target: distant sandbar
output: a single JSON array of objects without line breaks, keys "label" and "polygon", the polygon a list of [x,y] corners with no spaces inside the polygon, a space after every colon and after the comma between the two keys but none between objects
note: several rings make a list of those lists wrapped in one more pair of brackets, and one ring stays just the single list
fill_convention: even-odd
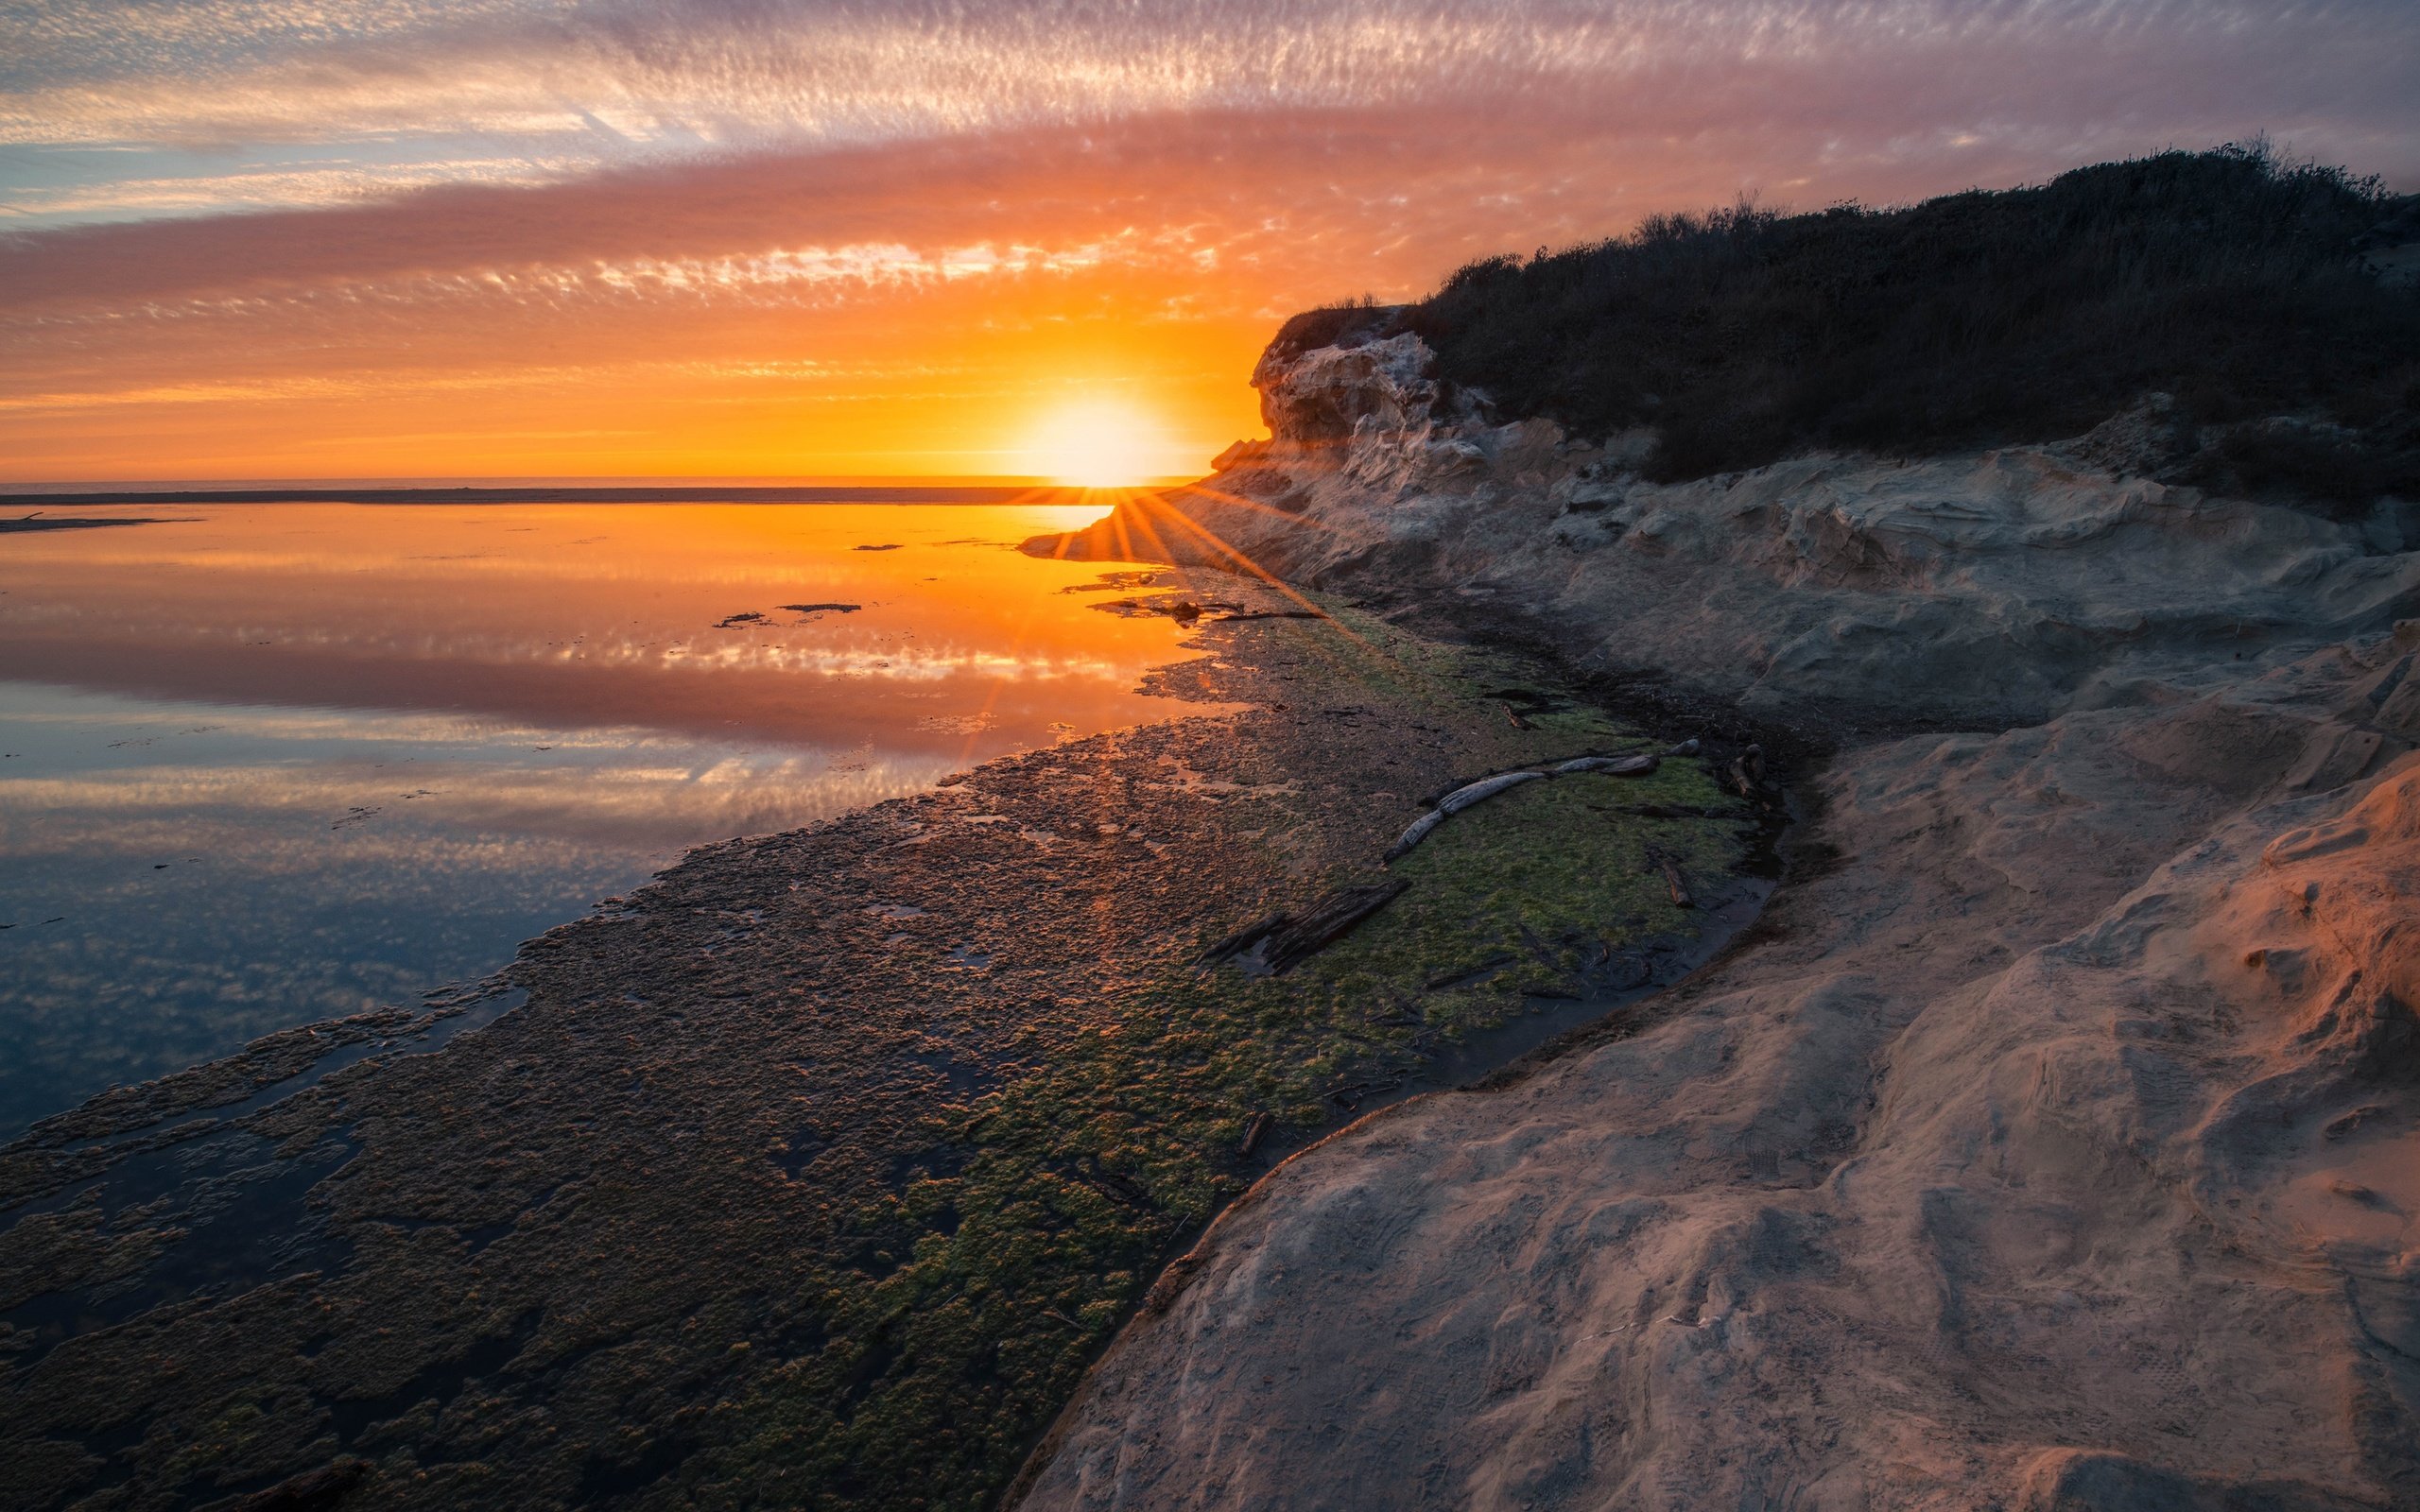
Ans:
[{"label": "distant sandbar", "polygon": [[44,516],[38,513],[15,518],[0,518],[0,533],[11,533],[92,528],[173,522],[162,519],[136,517],[94,517]]}]

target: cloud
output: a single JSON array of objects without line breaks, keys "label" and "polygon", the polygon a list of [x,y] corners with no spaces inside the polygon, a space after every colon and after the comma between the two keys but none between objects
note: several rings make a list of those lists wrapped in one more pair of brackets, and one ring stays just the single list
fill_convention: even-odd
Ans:
[{"label": "cloud", "polygon": [[[454,385],[668,363],[897,369],[943,348],[1032,346],[1046,330],[1263,327],[1295,306],[1345,293],[1413,294],[1469,257],[1616,233],[1644,215],[1757,193],[1770,203],[1880,200],[2039,179],[2075,163],[2271,131],[2297,150],[2420,182],[2420,14],[2392,0],[2321,0],[2286,9],[2214,0],[1652,0],[1649,3],[1213,0],[1110,7],[1045,1],[775,4],[773,0],[503,0],[474,6],[214,0],[199,7],[91,1],[0,11],[0,135],[37,145],[18,209],[112,218],[0,237],[0,404],[252,386],[300,394]],[[521,413],[522,431],[577,429]]]},{"label": "cloud", "polygon": [[603,131],[632,148],[709,143],[731,147],[824,146],[1197,110],[1358,108],[1573,84],[1604,86],[1746,69],[1864,72],[1875,61],[1977,60],[2002,82],[1990,94],[2059,93],[2045,62],[2070,69],[2111,59],[2133,71],[2136,97],[2155,105],[2176,81],[2223,63],[2215,79],[2273,107],[2279,85],[2308,106],[2357,111],[2406,93],[2414,21],[2393,0],[2323,0],[2288,8],[2188,0],[2118,6],[2088,0],[1662,0],[1619,5],[1515,0],[1482,7],[1424,0],[1206,0],[1108,8],[1068,0],[991,0],[978,5],[885,0],[782,4],[762,0],[495,0],[462,7],[366,0],[340,7],[268,2],[260,5],[20,7],[0,49],[19,56],[0,102],[0,140],[61,143],[316,141],[367,134],[467,131],[532,139]]},{"label": "cloud", "polygon": [[[2420,68],[2420,20],[2404,8],[2343,0],[2273,12],[2228,5],[1772,1],[1632,6],[1199,3],[1104,10],[1049,3],[786,5],[758,0],[474,6],[465,18],[396,0],[358,7],[337,38],[310,6],[161,7],[84,4],[54,28],[81,41],[122,24],[123,70],[96,82],[38,49],[0,125],[22,139],[317,136],[401,129],[445,136],[432,160],[398,155],[43,188],[35,208],[182,209],[288,200],[307,215],[227,216],[182,228],[71,229],[0,241],[0,301],[12,309],[75,300],[124,303],[292,284],[373,286],[455,277],[539,283],[554,293],[829,282],[814,270],[905,268],[964,252],[1051,261],[1131,226],[1154,238],[1265,193],[1261,213],[1368,194],[1361,240],[1377,247],[1419,230],[1425,206],[1391,215],[1385,200],[1441,194],[1530,202],[1545,194],[1601,215],[1651,198],[1657,182],[1885,195],[2047,169],[2080,157],[2271,129],[2401,177],[2420,171],[2419,111],[2405,84]],[[158,61],[223,26],[234,72],[211,90]],[[566,131],[584,139],[573,155],[464,154],[469,137],[534,145]],[[121,88],[158,91],[162,109],[112,116]]]}]

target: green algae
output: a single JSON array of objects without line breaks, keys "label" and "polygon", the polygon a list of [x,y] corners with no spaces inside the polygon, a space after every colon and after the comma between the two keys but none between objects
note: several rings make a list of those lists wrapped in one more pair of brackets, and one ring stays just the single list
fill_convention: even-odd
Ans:
[{"label": "green algae", "polygon": [[[1518,786],[1444,823],[1423,846],[1383,871],[1373,854],[1302,868],[1302,846],[1271,846],[1272,862],[1293,862],[1292,902],[1391,872],[1410,884],[1386,909],[1292,974],[1269,978],[1179,960],[1122,995],[1103,1021],[1055,1044],[1037,1070],[930,1130],[935,1145],[974,1152],[959,1176],[923,1179],[852,1221],[910,1257],[888,1277],[834,1273],[824,1301],[835,1344],[792,1365],[756,1408],[769,1421],[735,1460],[787,1464],[785,1483],[808,1508],[981,1508],[990,1500],[1174,1247],[1247,1186],[1260,1166],[1239,1153],[1246,1127],[1262,1113],[1298,1139],[1420,1073],[1440,1047],[1460,1045],[1525,1011],[1533,995],[1582,996],[1589,971],[1640,942],[1693,935],[1697,916],[1674,903],[1651,847],[1707,880],[1730,876],[1750,847],[1755,817],[1694,761],[1671,759],[1647,778],[1577,774]],[[1317,696],[1355,696],[1355,711],[1418,730],[1425,715],[1488,731],[1456,754],[1529,763],[1642,746],[1639,735],[1510,656],[1425,641],[1342,610],[1338,623],[1297,643]],[[1655,818],[1629,812],[1645,805],[1728,817]],[[1279,800],[1302,819],[1302,793]]]},{"label": "green algae", "polygon": [[1556,992],[1584,968],[1592,943],[1606,952],[1621,941],[1692,931],[1695,915],[1677,906],[1648,854],[1651,846],[1680,857],[1684,867],[1710,877],[1726,875],[1743,856],[1741,827],[1692,818],[1656,819],[1622,812],[1639,806],[1718,808],[1727,801],[1698,764],[1673,761],[1645,779],[1580,774],[1517,786],[1448,821],[1390,869],[1413,884],[1390,908],[1314,964],[1314,971],[1339,987],[1374,994],[1403,990],[1407,974],[1424,983],[1468,977],[1511,955],[1519,969],[1507,974],[1498,991]]},{"label": "green algae", "polygon": [[[1754,816],[1685,758],[1639,779],[1580,774],[1520,785],[1449,820],[1391,868],[1377,858],[1436,795],[1492,771],[1655,746],[1516,654],[1436,642],[1335,605],[1335,619],[1206,627],[1218,662],[1169,668],[1167,692],[1250,707],[1229,718],[1150,727],[989,765],[945,792],[864,812],[810,832],[702,851],[616,914],[534,941],[514,970],[529,1004],[419,1063],[359,1066],[244,1124],[294,1160],[348,1128],[362,1151],[324,1190],[349,1262],[84,1341],[25,1370],[0,1401],[0,1488],[28,1505],[180,1506],[361,1452],[375,1466],[347,1505],[986,1507],[1168,1260],[1276,1157],[1380,1100],[1489,1058],[1490,1038],[1554,996],[1599,991],[1678,967],[1698,915],[1676,908],[1646,851],[1655,846],[1715,894],[1751,845]],[[1261,916],[1389,876],[1410,885],[1357,931],[1282,977],[1196,965],[1203,946]],[[77,1227],[77,1270],[115,1276],[145,1241],[132,1211],[95,1238]],[[131,1450],[49,1425],[128,1423]],[[1274,1128],[1248,1159],[1243,1134],[1262,1115]]]}]

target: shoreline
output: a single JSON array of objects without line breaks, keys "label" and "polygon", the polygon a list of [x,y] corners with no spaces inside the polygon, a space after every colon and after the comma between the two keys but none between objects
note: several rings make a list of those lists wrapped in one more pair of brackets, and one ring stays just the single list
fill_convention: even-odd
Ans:
[{"label": "shoreline", "polygon": [[[881,485],[735,486],[685,485],[610,487],[558,486],[346,487],[247,488],[0,493],[0,508],[57,505],[112,506],[291,503],[349,503],[366,505],[623,504],[645,503],[809,504],[1082,505],[1098,490],[1052,485],[937,484],[929,487]],[[94,523],[168,523],[158,520]]]},{"label": "shoreline", "polygon": [[[0,1336],[20,1363],[0,1418],[23,1451],[81,1421],[26,1394],[74,1401],[95,1370],[146,1374],[124,1350],[155,1327],[192,1336],[141,1349],[199,1356],[231,1325],[254,1340],[221,1367],[238,1397],[302,1393],[280,1417],[323,1425],[265,1461],[286,1476],[390,1443],[374,1474],[415,1494],[442,1494],[416,1477],[461,1461],[404,1424],[418,1378],[504,1393],[581,1436],[579,1455],[540,1439],[471,1459],[531,1497],[608,1486],[657,1495],[677,1478],[740,1487],[809,1472],[818,1442],[881,1463],[882,1415],[917,1417],[885,1297],[999,1295],[1039,1282],[1001,1275],[965,1294],[940,1252],[974,1228],[1083,1236],[1022,1317],[967,1313],[966,1328],[912,1349],[976,1349],[975,1381],[1026,1361],[1028,1385],[980,1386],[955,1421],[1019,1405],[943,1479],[967,1487],[1002,1485],[1161,1267],[1266,1166],[1415,1085],[1421,1034],[1475,1035],[1510,1002],[1486,983],[1443,990],[1431,1028],[1291,1017],[1296,986],[1181,971],[1193,950],[1280,899],[1301,900],[1373,858],[1417,798],[1374,765],[1443,739],[1469,770],[1602,746],[1604,729],[1564,695],[1532,687],[1546,729],[1523,732],[1492,696],[1471,699],[1469,732],[1415,734],[1390,701],[1452,683],[1459,656],[1509,666],[1511,652],[1455,650],[1360,619],[1339,646],[1386,640],[1378,673],[1351,673],[1292,602],[1223,577],[1195,596],[1251,603],[1201,618],[1209,655],[1154,675],[1159,692],[1245,707],[1234,715],[1188,714],[990,764],[938,790],[790,833],[697,848],[641,893],[529,942],[503,974],[530,1000],[436,1055],[369,1059],[323,1074],[265,1107],[221,1115],[228,1093],[289,1088],[306,1030],[188,1076],[192,1097],[159,1099],[159,1083],[43,1125],[0,1156],[16,1221],[0,1238],[0,1276],[43,1262],[104,1292],[169,1303],[26,1364],[34,1337]],[[146,1280],[216,1240],[136,1168],[204,1170],[229,1193],[277,1187],[237,1176],[265,1152],[298,1174],[244,1221],[305,1238],[301,1273],[258,1251],[175,1284]],[[567,1408],[603,1359],[632,1352],[683,1378],[701,1368],[751,1427],[680,1428],[694,1390],[666,1397],[643,1445]],[[402,1334],[377,1294],[475,1297],[424,1320],[417,1347],[342,1330],[307,1354],[346,1353],[367,1380],[404,1382],[361,1408],[314,1394],[317,1368],[277,1352],[310,1296]],[[1613,964],[1564,961],[1624,982],[1585,1013],[1599,1024],[1696,963],[1650,928]],[[680,1278],[638,1280],[596,1258],[646,1233],[686,1249]],[[1241,1161],[1229,1086],[1250,1086],[1279,1128]],[[1193,1133],[1169,1145],[1121,1088],[1144,1065],[1167,1087],[1150,1097]],[[739,1339],[700,1356],[673,1317],[727,1316]],[[1190,1024],[1188,1047],[1115,1045],[1165,1014]],[[1531,822],[1511,807],[1457,820],[1463,846]],[[199,1385],[157,1381],[131,1393],[180,1416]],[[806,1421],[795,1414],[835,1388],[873,1406]],[[768,1040],[797,1043],[815,1063],[762,1068]],[[583,1296],[630,1294],[618,1332]],[[809,934],[785,922],[803,888],[818,895]],[[747,1209],[771,1200],[793,1208],[771,1228]],[[742,1279],[770,1264],[794,1276],[779,1288]],[[863,1295],[838,1314],[798,1297]],[[1246,816],[1256,804],[1289,816],[1278,828]],[[126,1420],[88,1398],[93,1423]],[[800,1245],[832,1257],[801,1271]],[[702,1163],[683,1144],[731,1152]]]}]

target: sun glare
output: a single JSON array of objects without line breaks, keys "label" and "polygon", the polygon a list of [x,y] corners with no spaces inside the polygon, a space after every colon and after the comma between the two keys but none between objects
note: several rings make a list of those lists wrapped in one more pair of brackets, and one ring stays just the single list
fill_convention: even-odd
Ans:
[{"label": "sun glare", "polygon": [[1169,445],[1159,419],[1129,404],[1113,400],[1093,400],[1069,404],[1044,417],[1026,444],[1033,472],[1060,485],[1091,488],[1135,487],[1168,470]]}]

